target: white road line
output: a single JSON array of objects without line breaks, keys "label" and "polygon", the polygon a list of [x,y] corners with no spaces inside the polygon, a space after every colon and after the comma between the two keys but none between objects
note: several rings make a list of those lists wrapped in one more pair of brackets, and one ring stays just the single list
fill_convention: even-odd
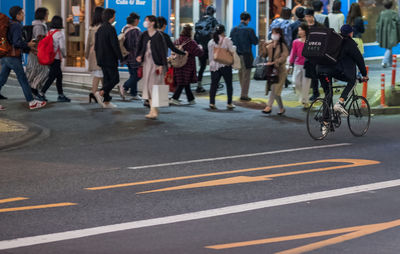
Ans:
[{"label": "white road line", "polygon": [[250,203],[219,208],[171,216],[131,222],[104,226],[77,230],[51,234],[41,235],[10,240],[6,240],[0,241],[0,250],[10,249],[60,241],[98,235],[102,234],[134,229],[181,222],[201,219],[238,213],[260,209],[285,205],[336,197],[358,193],[400,186],[400,179],[395,180],[375,183],[325,191],[305,194],[281,198]]},{"label": "white road line", "polygon": [[329,148],[344,146],[348,146],[352,144],[350,143],[340,143],[338,144],[326,145],[316,146],[287,149],[274,151],[264,152],[249,154],[237,155],[221,157],[211,158],[192,160],[175,162],[158,164],[129,167],[127,168],[130,169],[140,169],[158,167],[170,166],[186,164],[195,163],[214,161],[219,160],[223,160],[239,158],[253,157],[258,156],[275,154],[292,152],[299,151]]}]

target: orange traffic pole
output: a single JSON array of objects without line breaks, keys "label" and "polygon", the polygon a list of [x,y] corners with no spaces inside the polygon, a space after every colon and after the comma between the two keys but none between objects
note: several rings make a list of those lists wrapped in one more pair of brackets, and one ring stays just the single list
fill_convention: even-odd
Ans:
[{"label": "orange traffic pole", "polygon": [[381,74],[381,99],[380,106],[382,107],[386,107],[385,102],[385,74]]},{"label": "orange traffic pole", "polygon": [[397,59],[397,55],[393,55],[392,72],[392,82],[391,84],[393,89],[395,88],[396,76]]},{"label": "orange traffic pole", "polygon": [[[364,81],[363,84],[363,88],[362,95],[364,98],[368,98],[367,97],[368,81]],[[365,102],[363,100],[362,102],[362,107],[365,108],[366,106]],[[366,66],[367,74],[368,77],[369,70],[369,66]]]}]

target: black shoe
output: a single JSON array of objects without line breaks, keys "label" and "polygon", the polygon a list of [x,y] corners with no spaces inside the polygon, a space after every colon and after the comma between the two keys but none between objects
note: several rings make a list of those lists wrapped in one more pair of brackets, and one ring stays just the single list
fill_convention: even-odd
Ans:
[{"label": "black shoe", "polygon": [[36,96],[38,100],[42,101],[46,101],[47,102],[48,101],[45,95],[46,94],[37,93],[39,94],[35,95]]},{"label": "black shoe", "polygon": [[150,104],[148,100],[145,100],[143,104],[143,106],[150,108]]},{"label": "black shoe", "polygon": [[316,96],[312,95],[314,96],[312,96],[308,99],[312,102],[318,98],[319,96],[320,95]]},{"label": "black shoe", "polygon": [[90,92],[89,97],[89,103],[93,102],[92,101],[93,99],[95,103],[98,103],[97,99],[92,92],[91,94]]},{"label": "black shoe", "polygon": [[284,108],[283,111],[278,113],[276,114],[280,116],[281,116],[285,114],[286,110]]},{"label": "black shoe", "polygon": [[220,90],[224,88],[224,85],[219,83],[217,87],[217,90]]},{"label": "black shoe", "polygon": [[196,92],[197,93],[204,93],[207,91],[202,87],[197,87]]},{"label": "black shoe", "polygon": [[57,101],[60,102],[70,102],[71,100],[67,97],[64,95],[59,95]]},{"label": "black shoe", "polygon": [[8,98],[0,94],[0,100],[4,100],[8,99]]},{"label": "black shoe", "polygon": [[262,110],[261,112],[265,114],[270,114],[272,111],[272,109],[268,111]]},{"label": "black shoe", "polygon": [[253,100],[249,97],[240,97],[240,100],[243,101],[250,101]]}]

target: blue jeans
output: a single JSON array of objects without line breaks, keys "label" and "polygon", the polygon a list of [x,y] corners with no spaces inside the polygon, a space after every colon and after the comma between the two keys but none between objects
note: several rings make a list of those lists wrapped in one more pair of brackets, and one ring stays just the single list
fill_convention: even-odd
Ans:
[{"label": "blue jeans", "polygon": [[125,90],[131,89],[130,92],[130,93],[132,96],[136,96],[137,94],[137,87],[138,79],[137,72],[138,68],[134,68],[133,66],[129,65],[128,64],[128,68],[130,76],[128,80],[125,82],[123,86]]},{"label": "blue jeans", "polygon": [[388,49],[386,49],[382,63],[383,64],[389,65],[388,66],[388,67],[392,65],[392,48]]},{"label": "blue jeans", "polygon": [[8,78],[11,70],[15,72],[20,85],[22,88],[25,97],[28,102],[32,101],[33,99],[32,93],[22,65],[22,61],[20,58],[12,57],[4,57],[2,58],[1,59],[1,65],[2,67],[0,75],[0,90],[7,81]]}]

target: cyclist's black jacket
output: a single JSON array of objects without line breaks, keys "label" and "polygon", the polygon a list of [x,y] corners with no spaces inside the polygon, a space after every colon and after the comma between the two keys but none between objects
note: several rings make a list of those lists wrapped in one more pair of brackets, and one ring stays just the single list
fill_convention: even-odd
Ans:
[{"label": "cyclist's black jacket", "polygon": [[356,42],[352,38],[348,36],[344,36],[344,39],[342,43],[341,53],[339,59],[338,63],[335,65],[318,65],[317,69],[319,73],[326,73],[330,74],[339,73],[343,74],[347,79],[346,81],[354,83],[356,80],[356,65],[363,76],[367,76],[367,73],[365,64],[364,59],[357,46]]}]

